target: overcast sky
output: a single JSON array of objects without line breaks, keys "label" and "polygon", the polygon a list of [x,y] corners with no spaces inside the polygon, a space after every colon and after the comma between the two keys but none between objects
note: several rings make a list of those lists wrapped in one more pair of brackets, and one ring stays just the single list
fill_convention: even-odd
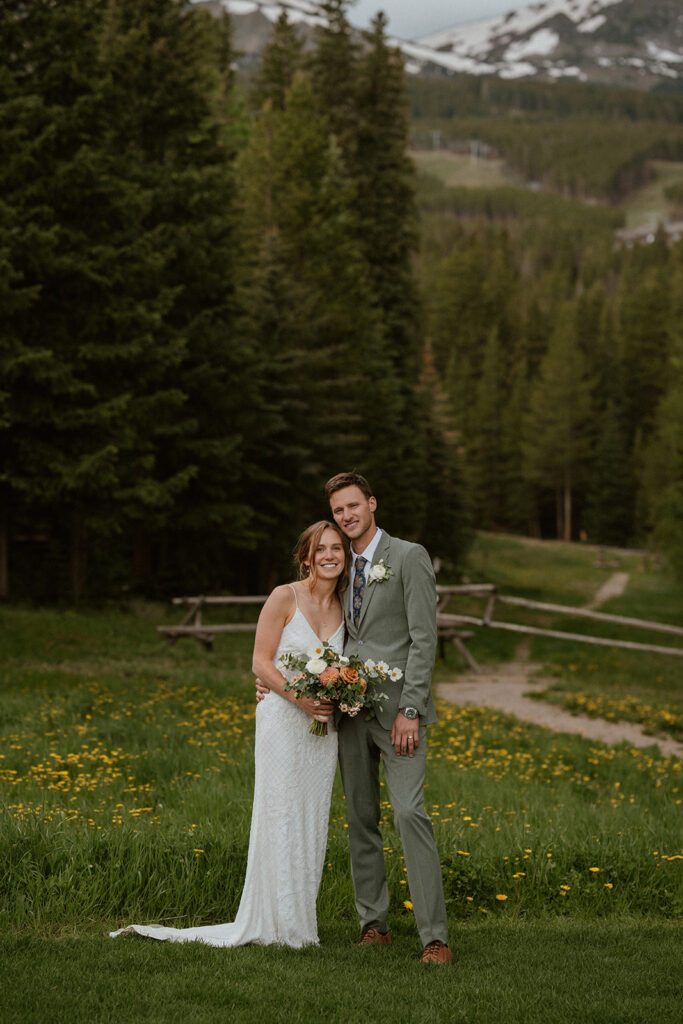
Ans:
[{"label": "overcast sky", "polygon": [[404,39],[414,39],[444,28],[448,28],[465,21],[480,20],[529,5],[534,0],[360,0],[350,8],[350,21],[359,26],[365,26],[379,10],[383,10],[389,19],[389,34]]}]

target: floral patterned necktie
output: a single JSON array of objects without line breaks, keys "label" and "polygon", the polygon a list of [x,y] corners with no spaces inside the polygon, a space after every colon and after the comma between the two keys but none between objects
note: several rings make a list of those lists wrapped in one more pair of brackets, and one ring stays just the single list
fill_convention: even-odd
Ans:
[{"label": "floral patterned necktie", "polygon": [[354,626],[358,626],[363,597],[365,591],[366,583],[364,569],[368,559],[362,556],[358,556],[356,560],[355,570],[353,584],[353,620]]}]

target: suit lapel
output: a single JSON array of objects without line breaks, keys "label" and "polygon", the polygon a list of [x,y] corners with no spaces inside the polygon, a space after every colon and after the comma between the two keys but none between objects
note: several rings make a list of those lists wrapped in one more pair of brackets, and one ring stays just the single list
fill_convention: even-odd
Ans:
[{"label": "suit lapel", "polygon": [[[390,545],[390,538],[388,534],[383,531],[372,560],[371,566],[377,564],[380,560],[388,557]],[[382,584],[374,583],[371,585],[368,579],[365,590],[359,618],[359,629],[365,617],[368,608],[373,598],[375,590]]]}]

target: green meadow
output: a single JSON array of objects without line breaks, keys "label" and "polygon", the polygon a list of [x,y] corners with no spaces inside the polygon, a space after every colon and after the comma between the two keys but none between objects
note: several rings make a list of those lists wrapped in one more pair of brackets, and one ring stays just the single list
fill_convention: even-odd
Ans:
[{"label": "green meadow", "polygon": [[[8,1021],[208,1020],[227,1010],[238,1019],[321,1017],[332,1020],[675,1020],[675,978],[680,966],[682,761],[660,756],[657,748],[610,747],[522,723],[491,710],[440,705],[440,723],[432,729],[426,794],[441,856],[456,966],[429,970],[420,963],[401,851],[387,800],[382,824],[392,905],[393,946],[388,950],[353,948],[357,928],[349,873],[343,792],[335,783],[326,863],[319,899],[321,946],[303,951],[254,948],[226,951],[107,936],[108,930],[133,921],[187,925],[232,920],[237,909],[246,862],[251,804],[254,708],[250,635],[220,636],[210,654],[188,640],[170,648],[156,635],[155,624],[175,621],[178,611],[153,604],[128,610],[2,609],[0,637],[0,927],[2,931],[2,999]],[[554,680],[549,698],[568,702],[578,695],[680,709],[680,660],[536,639],[530,652]],[[490,579],[507,592],[578,605],[586,602],[609,574],[596,566],[594,549],[480,535],[470,555],[469,579]],[[619,553],[630,586],[609,610],[678,622],[683,597],[665,573],[646,566],[638,554]],[[519,638],[480,630],[470,647],[482,663],[510,657]],[[456,651],[449,650],[435,677],[454,679],[461,666]]]}]

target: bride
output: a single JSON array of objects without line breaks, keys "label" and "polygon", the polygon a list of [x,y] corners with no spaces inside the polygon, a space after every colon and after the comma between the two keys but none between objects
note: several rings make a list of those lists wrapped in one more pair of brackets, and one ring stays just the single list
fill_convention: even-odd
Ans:
[{"label": "bride", "polygon": [[[349,548],[347,539],[333,522],[320,521],[305,529],[299,540],[295,556],[300,580],[276,588],[265,603],[257,624],[252,669],[272,691],[258,704],[256,712],[254,797],[246,876],[237,917],[232,923],[181,929],[152,925],[132,925],[111,933],[112,937],[128,932],[178,942],[198,940],[211,945],[229,947],[253,943],[265,944],[280,943],[296,948],[317,942],[316,900],[326,851],[330,799],[337,759],[337,736],[332,717],[333,703],[318,703],[309,698],[296,699],[292,691],[285,691],[286,675],[276,666],[282,653],[309,654],[324,640],[341,654],[344,642],[344,619],[338,593],[346,582]],[[326,737],[309,733],[311,718],[329,723]]]}]

